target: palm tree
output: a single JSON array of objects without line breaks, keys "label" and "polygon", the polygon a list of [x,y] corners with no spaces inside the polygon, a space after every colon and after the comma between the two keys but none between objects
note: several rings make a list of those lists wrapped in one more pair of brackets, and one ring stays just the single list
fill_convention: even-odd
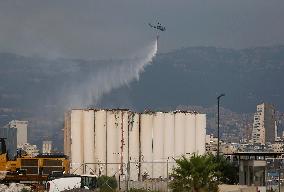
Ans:
[{"label": "palm tree", "polygon": [[195,192],[207,192],[209,191],[214,192],[218,191],[218,183],[217,179],[219,175],[217,170],[218,164],[214,160],[214,156],[210,155],[194,155],[188,159],[184,156],[180,159],[176,160],[177,166],[173,171],[172,178],[174,179],[170,183],[170,187],[175,192],[186,192],[190,191]]}]

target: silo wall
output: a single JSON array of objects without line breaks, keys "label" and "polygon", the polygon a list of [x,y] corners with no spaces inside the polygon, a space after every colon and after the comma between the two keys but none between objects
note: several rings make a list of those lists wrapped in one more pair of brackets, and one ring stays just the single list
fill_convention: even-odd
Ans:
[{"label": "silo wall", "polygon": [[[140,114],[126,110],[114,109],[116,110],[75,110],[70,111],[70,121],[67,121],[70,126],[70,136],[71,162],[72,170],[78,169],[75,173],[79,174],[83,173],[83,169],[79,169],[83,163],[88,163],[84,173],[90,173],[90,169],[96,175],[111,175],[125,174],[129,153],[129,159],[131,163],[130,170],[130,180],[137,180],[139,176],[148,175],[148,178],[166,177],[169,171],[170,174],[172,162],[183,155],[196,153],[201,154],[205,153],[206,115],[180,111],[170,112],[165,113],[161,112],[147,112]],[[170,162],[167,170],[166,162]],[[69,132],[66,129],[65,135]],[[69,127],[65,125],[65,129]],[[164,166],[161,162],[165,162]],[[141,160],[141,165],[138,161]]]},{"label": "silo wall", "polygon": [[167,112],[169,113],[164,113],[164,121],[165,119],[164,128],[164,146],[163,151],[164,149],[163,155],[164,155],[163,159],[173,160],[171,159],[174,157],[175,143],[175,128],[174,117],[174,113],[172,112]]},{"label": "silo wall", "polygon": [[196,153],[200,154],[204,154],[205,152],[205,145],[206,129],[206,115],[204,114],[196,114]]},{"label": "silo wall", "polygon": [[70,159],[71,157],[71,111],[69,111],[65,113],[64,120],[64,154],[68,156]]},{"label": "silo wall", "polygon": [[114,175],[118,170],[118,165],[120,158],[120,139],[121,116],[120,111],[116,110],[110,110],[108,111],[107,112],[107,164],[108,162],[107,169],[107,175],[110,176]]},{"label": "silo wall", "polygon": [[129,115],[129,111],[127,110],[123,110],[122,109],[121,114],[122,123],[121,121],[120,139],[120,163],[119,168],[121,171],[119,172],[123,175],[125,175],[126,171],[126,164],[128,160],[128,133]]},{"label": "silo wall", "polygon": [[164,169],[164,177],[165,179],[168,175],[168,173],[172,173],[172,170],[174,165],[174,161],[175,143],[175,129],[174,113],[172,112],[166,112],[168,113],[164,113],[165,117],[164,137],[164,159],[168,162],[170,162],[166,165],[167,167],[168,168]]},{"label": "silo wall", "polygon": [[153,178],[160,178],[160,177],[164,178],[164,172],[165,164],[162,162],[166,162],[164,158],[164,153],[163,155],[164,149],[164,138],[163,140],[165,122],[164,113],[162,112],[157,112],[153,114],[153,164],[154,162]]},{"label": "silo wall", "polygon": [[129,179],[132,180],[136,181],[138,180],[139,168],[139,126],[140,125],[139,118],[139,113],[129,112],[128,118],[129,124],[128,122],[129,138],[129,159],[131,163],[130,164],[130,172]]},{"label": "silo wall", "polygon": [[82,110],[72,110],[71,113],[71,171],[72,173],[81,174],[83,173],[83,169],[82,165],[83,161],[83,144],[82,125],[83,122],[82,119],[83,114]]},{"label": "silo wall", "polygon": [[184,140],[185,142],[185,154],[193,154],[195,152],[196,144],[196,127],[195,123],[196,119],[196,115],[193,113],[186,113],[185,128]]},{"label": "silo wall", "polygon": [[185,128],[185,122],[186,118],[185,117],[185,113],[183,112],[179,112],[179,111],[174,113],[174,117],[175,133],[174,135],[175,139],[175,156],[176,158],[180,158],[181,156],[185,154],[184,146],[185,140],[184,142]]},{"label": "silo wall", "polygon": [[153,113],[144,113],[142,114],[141,115],[140,121],[141,130],[140,134],[141,148],[141,175],[145,175],[144,176],[148,175],[148,177],[153,178],[153,174],[152,163],[153,159],[152,148],[152,138],[153,118]]},{"label": "silo wall", "polygon": [[106,140],[106,136],[107,130],[106,132],[107,120],[107,112],[104,110],[99,110],[95,111],[95,159],[94,163],[96,163],[95,166],[95,174],[98,175],[106,175],[106,166],[107,158],[106,153],[107,149]]},{"label": "silo wall", "polygon": [[95,158],[95,142],[94,117],[94,110],[84,110],[83,113],[83,131],[84,155],[84,164],[85,162],[84,173],[87,174],[94,173],[95,171],[95,164],[94,166]]}]

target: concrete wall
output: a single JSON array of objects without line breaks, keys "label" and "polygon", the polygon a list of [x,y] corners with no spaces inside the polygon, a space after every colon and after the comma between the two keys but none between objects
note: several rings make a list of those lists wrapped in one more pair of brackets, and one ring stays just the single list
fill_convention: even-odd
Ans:
[{"label": "concrete wall", "polygon": [[225,185],[219,185],[219,192],[256,192],[258,188],[254,186],[250,186],[234,185],[227,185],[223,184]]},{"label": "concrete wall", "polygon": [[[153,170],[153,162],[156,163],[170,161],[183,155],[196,153],[201,154],[205,154],[206,115],[186,111],[164,112],[153,112],[137,113],[127,110],[116,109],[112,110],[80,109],[75,109],[67,113],[65,121],[64,136],[64,146],[65,154],[70,155],[72,170],[79,174],[87,173],[88,174],[92,172],[98,175],[102,174],[113,175],[120,171],[122,174],[126,169],[126,164],[128,161],[128,153],[130,162],[144,162],[139,168],[135,167],[131,168],[133,180],[137,179],[138,172],[141,174],[146,173],[152,178],[166,177],[166,170],[162,170],[158,173]],[[87,165],[83,169],[79,166],[83,164]]]}]

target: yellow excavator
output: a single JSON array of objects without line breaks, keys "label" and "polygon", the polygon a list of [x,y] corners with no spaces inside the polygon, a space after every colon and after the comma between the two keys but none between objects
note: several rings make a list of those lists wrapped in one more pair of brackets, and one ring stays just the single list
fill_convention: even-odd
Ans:
[{"label": "yellow excavator", "polygon": [[57,173],[68,174],[70,169],[69,165],[71,164],[65,155],[57,154],[50,154],[44,155],[46,154],[39,155],[34,157],[18,155],[13,161],[8,158],[6,145],[5,138],[0,138],[0,182],[5,183],[9,182],[32,181],[46,181],[48,178],[48,176]]}]

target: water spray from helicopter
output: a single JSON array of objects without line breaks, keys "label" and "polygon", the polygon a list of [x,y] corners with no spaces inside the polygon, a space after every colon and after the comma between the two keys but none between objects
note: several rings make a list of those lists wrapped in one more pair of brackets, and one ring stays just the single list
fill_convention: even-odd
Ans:
[{"label": "water spray from helicopter", "polygon": [[156,55],[158,50],[159,32],[166,31],[165,27],[158,22],[156,25],[148,24],[151,28],[155,29],[156,33],[156,37],[154,41],[149,45],[138,52],[133,54],[132,58],[121,60],[117,62],[111,62],[106,66],[102,67],[89,77],[86,77],[86,79],[73,93],[69,94],[69,107],[86,107],[90,105],[95,106],[100,100],[102,96],[108,93],[114,89],[118,88],[122,86],[127,85],[134,80],[139,80],[139,76],[144,70],[146,66],[152,64],[153,59]]}]

